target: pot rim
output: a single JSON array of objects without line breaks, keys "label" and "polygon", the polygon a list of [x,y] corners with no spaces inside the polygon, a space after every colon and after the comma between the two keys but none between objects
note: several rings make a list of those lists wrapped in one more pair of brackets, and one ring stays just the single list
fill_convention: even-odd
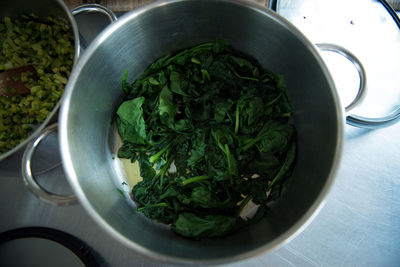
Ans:
[{"label": "pot rim", "polygon": [[326,197],[330,191],[334,182],[341,161],[343,148],[344,136],[344,121],[343,108],[340,101],[332,78],[316,46],[309,41],[296,27],[287,20],[271,10],[255,2],[247,0],[204,0],[210,2],[222,2],[231,3],[242,6],[244,8],[249,8],[268,16],[291,31],[307,48],[314,56],[321,68],[329,84],[336,105],[337,117],[336,125],[338,130],[335,151],[335,156],[326,182],[313,203],[298,221],[277,238],[268,243],[250,251],[233,256],[215,259],[194,259],[171,256],[150,250],[130,240],[112,227],[100,214],[96,212],[79,183],[77,174],[73,166],[68,141],[68,129],[67,124],[71,97],[77,80],[81,71],[97,49],[108,37],[129,21],[152,9],[181,2],[194,2],[199,0],[158,0],[142,6],[126,13],[115,23],[110,25],[98,35],[85,51],[81,57],[76,67],[72,72],[64,93],[64,100],[61,107],[60,114],[59,134],[60,146],[62,160],[69,184],[77,197],[80,203],[92,218],[107,232],[116,240],[121,242],[128,247],[148,258],[161,262],[185,264],[220,264],[232,262],[237,262],[250,259],[273,250],[287,243],[296,237],[298,233],[305,229],[316,216],[325,203]]}]

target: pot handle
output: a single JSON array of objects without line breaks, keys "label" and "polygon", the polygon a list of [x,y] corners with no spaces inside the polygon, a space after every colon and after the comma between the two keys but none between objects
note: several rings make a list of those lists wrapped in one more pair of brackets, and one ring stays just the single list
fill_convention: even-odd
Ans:
[{"label": "pot handle", "polygon": [[[360,80],[360,84],[358,92],[355,98],[345,109],[346,113],[347,113],[361,102],[366,93],[366,74],[365,70],[363,66],[356,56],[346,49],[340,46],[334,44],[326,43],[320,43],[315,45],[322,51],[330,51],[335,52],[347,58],[351,62],[353,63],[359,74]],[[352,114],[346,116],[346,123],[353,126],[361,128],[374,129],[386,127],[391,125],[395,123],[400,117],[400,106],[395,111],[386,116],[381,117],[377,118],[369,118],[356,115]]]},{"label": "pot handle", "polygon": [[365,95],[366,91],[366,73],[364,68],[360,61],[358,60],[356,56],[346,49],[345,48],[335,44],[325,43],[319,43],[315,45],[322,51],[328,51],[335,52],[347,58],[355,67],[359,75],[360,81],[358,92],[356,96],[352,102],[347,106],[345,107],[345,111],[346,113],[353,109],[355,107],[361,102]]},{"label": "pot handle", "polygon": [[54,194],[48,191],[39,184],[32,173],[31,166],[31,161],[34,153],[37,147],[41,141],[58,128],[58,123],[54,123],[43,130],[38,137],[30,142],[27,146],[24,152],[22,160],[22,166],[21,170],[23,178],[25,184],[29,190],[31,192],[40,199],[52,204],[54,204],[58,206],[62,206],[74,204],[78,201],[75,195],[60,195]]},{"label": "pot handle", "polygon": [[[71,205],[76,203],[77,199],[75,195],[60,195],[54,194],[48,191],[39,184],[35,178],[32,173],[31,166],[31,161],[34,153],[37,147],[41,141],[45,138],[52,132],[57,130],[58,122],[49,126],[40,132],[38,137],[33,140],[26,146],[22,159],[22,164],[21,170],[24,182],[28,189],[32,193],[40,199],[52,204],[60,206]],[[106,15],[110,19],[111,23],[117,20],[116,15],[108,8],[101,5],[95,4],[84,4],[73,9],[70,13],[75,16],[79,14],[94,12],[98,12]]]},{"label": "pot handle", "polygon": [[87,13],[96,12],[101,13],[105,15],[109,18],[110,22],[113,22],[117,20],[117,17],[113,11],[106,7],[98,4],[84,4],[72,9],[72,11],[71,12],[73,16],[75,16],[82,13]]}]

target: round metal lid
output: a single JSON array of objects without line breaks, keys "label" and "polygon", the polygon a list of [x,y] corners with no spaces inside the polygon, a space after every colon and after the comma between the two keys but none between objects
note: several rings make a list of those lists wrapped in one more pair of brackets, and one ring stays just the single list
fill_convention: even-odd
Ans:
[{"label": "round metal lid", "polygon": [[[271,6],[279,14],[288,20],[307,36],[310,41],[316,44],[321,43],[330,43],[342,46],[353,53],[363,65],[366,73],[366,95],[361,104],[352,110],[352,118],[363,117],[369,118],[373,122],[383,118],[393,117],[397,119],[400,115],[400,21],[396,14],[385,1],[367,0],[338,0],[334,1],[314,0],[278,0],[271,2]],[[351,62],[338,54],[330,52],[320,52],[331,73],[344,107],[356,96],[360,80],[358,74]]]}]

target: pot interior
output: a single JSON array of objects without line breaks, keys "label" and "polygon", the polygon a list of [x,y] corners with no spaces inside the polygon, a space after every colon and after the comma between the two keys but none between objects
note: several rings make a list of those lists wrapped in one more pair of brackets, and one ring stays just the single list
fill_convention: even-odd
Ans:
[{"label": "pot interior", "polygon": [[[79,62],[68,83],[60,117],[60,137],[63,162],[71,184],[82,204],[94,218],[118,239],[148,256],[169,261],[223,262],[241,259],[272,249],[292,237],[312,216],[321,204],[334,178],[341,150],[343,131],[342,113],[332,80],[314,46],[307,41],[299,31],[277,15],[255,4],[241,1],[189,1],[158,2],[126,14],[116,23],[108,27],[89,47]],[[124,72],[129,69],[128,81],[132,81],[150,64],[158,58],[172,52],[217,39],[227,39],[235,48],[254,57],[266,68],[285,76],[290,98],[294,108],[294,121],[298,136],[298,157],[291,185],[269,215],[260,222],[222,239],[214,240],[194,241],[178,236],[170,231],[167,226],[155,223],[136,212],[133,202],[118,192],[124,175],[114,156],[118,146],[115,128],[111,126],[113,115],[122,98],[121,80]]]}]

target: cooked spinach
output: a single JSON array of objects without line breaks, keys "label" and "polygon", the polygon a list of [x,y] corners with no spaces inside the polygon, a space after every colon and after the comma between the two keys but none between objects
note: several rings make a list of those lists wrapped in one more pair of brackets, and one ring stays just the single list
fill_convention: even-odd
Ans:
[{"label": "cooked spinach", "polygon": [[[159,222],[171,225],[171,229],[178,234],[195,239],[221,237],[248,224],[262,219],[268,211],[270,203],[278,198],[291,176],[296,155],[295,127],[288,122],[292,112],[283,76],[265,69],[252,58],[235,50],[224,41],[203,44],[160,58],[148,67],[132,84],[127,81],[127,72],[123,75],[122,86],[126,97],[116,112],[116,123],[123,143],[118,152],[118,156],[139,163],[142,180],[133,187],[132,193],[140,211],[146,216]],[[243,218],[239,215],[250,200],[258,206],[257,213],[251,218]]]}]

